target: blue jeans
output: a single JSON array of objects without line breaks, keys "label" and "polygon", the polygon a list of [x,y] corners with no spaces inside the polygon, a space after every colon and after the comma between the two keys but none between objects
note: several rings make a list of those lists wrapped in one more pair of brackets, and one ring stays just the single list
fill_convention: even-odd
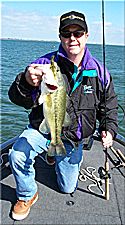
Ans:
[{"label": "blue jeans", "polygon": [[[42,151],[47,151],[47,141],[48,135],[42,134],[37,131],[30,126],[28,126],[19,137],[18,140],[14,143],[13,147],[9,151],[9,160],[13,175],[14,175],[16,183],[16,190],[17,198],[21,200],[25,200],[26,201],[32,198],[33,196],[37,191],[37,185],[35,179],[35,170],[33,166],[34,162],[35,162],[35,158],[38,154],[44,152]],[[69,141],[64,141],[64,144],[67,152],[66,156],[56,156],[55,159],[55,169],[57,176],[57,181],[59,188],[62,192],[68,193],[72,193],[75,189],[77,185],[80,166],[82,161],[82,155],[83,143],[81,142],[76,150],[73,146]]]}]

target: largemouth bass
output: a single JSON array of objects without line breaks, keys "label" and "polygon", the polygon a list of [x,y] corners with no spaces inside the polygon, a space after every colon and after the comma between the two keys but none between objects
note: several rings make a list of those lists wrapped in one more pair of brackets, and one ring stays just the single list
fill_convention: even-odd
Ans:
[{"label": "largemouth bass", "polygon": [[66,150],[62,141],[61,138],[62,127],[64,126],[68,126],[70,123],[70,119],[66,111],[66,103],[67,99],[66,90],[66,86],[60,70],[56,63],[54,61],[54,57],[51,58],[51,62],[50,69],[52,70],[53,78],[51,75],[51,79],[47,79],[47,74],[45,75],[45,79],[43,76],[43,80],[41,83],[41,93],[43,100],[43,110],[45,119],[42,122],[39,128],[40,131],[44,133],[45,132],[50,132],[51,134],[51,139],[50,144],[48,150],[48,156],[62,155],[66,155]]}]

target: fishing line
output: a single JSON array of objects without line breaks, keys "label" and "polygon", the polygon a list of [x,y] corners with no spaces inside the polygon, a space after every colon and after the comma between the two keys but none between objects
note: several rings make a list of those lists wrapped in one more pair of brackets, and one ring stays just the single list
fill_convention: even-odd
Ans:
[{"label": "fishing line", "polygon": [[92,43],[96,40],[98,31],[99,31],[100,25],[99,23],[96,27],[96,29],[94,29],[93,37],[91,37],[91,43]]},{"label": "fishing line", "polygon": [[123,115],[122,119],[118,122],[118,126],[121,122],[123,122],[125,118],[125,111],[123,107],[119,104],[118,103],[118,107],[121,108],[122,112],[123,110]]},{"label": "fishing line", "polygon": [[[8,159],[8,153],[3,153],[2,155],[1,153],[0,160],[0,166],[3,170],[6,166],[7,167],[10,165],[8,160],[4,165],[4,161],[3,157],[6,156]],[[2,168],[2,166],[3,166],[3,167]]]}]

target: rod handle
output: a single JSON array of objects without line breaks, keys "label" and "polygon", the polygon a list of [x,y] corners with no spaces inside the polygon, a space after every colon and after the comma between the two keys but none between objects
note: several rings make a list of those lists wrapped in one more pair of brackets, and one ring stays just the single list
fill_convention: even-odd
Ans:
[{"label": "rod handle", "polygon": [[108,175],[109,167],[109,162],[106,161],[105,166],[106,175],[105,182],[105,199],[108,200],[109,200],[109,179]]}]

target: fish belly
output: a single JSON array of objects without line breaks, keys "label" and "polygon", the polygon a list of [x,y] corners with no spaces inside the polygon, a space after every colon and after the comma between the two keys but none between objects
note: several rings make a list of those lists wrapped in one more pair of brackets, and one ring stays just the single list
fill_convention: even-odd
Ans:
[{"label": "fish belly", "polygon": [[64,87],[63,86],[59,86],[56,91],[53,92],[46,95],[44,105],[44,115],[48,126],[50,130],[51,136],[51,140],[50,145],[48,150],[48,154],[49,156],[60,155],[65,155],[66,153],[66,152],[65,148],[61,139],[62,126],[63,126],[66,110],[66,92]]}]

